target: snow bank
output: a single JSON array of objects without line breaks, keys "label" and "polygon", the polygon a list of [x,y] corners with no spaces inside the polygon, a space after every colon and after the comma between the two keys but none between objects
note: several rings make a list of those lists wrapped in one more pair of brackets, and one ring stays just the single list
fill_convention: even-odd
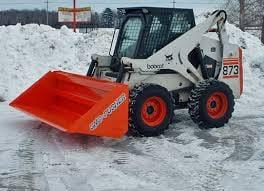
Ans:
[{"label": "snow bank", "polygon": [[104,54],[108,52],[112,35],[112,31],[108,29],[102,29],[93,31],[88,34],[73,33],[69,28],[63,27],[59,30],[57,30],[45,25],[30,24],[23,26],[19,25],[13,26],[1,26],[0,29],[0,80],[0,100],[9,100],[14,98],[49,70],[61,70],[70,71],[83,74],[87,72],[91,54],[96,53],[100,53]]},{"label": "snow bank", "polygon": [[227,23],[227,31],[229,36],[230,42],[238,45],[243,48],[243,56],[244,78],[244,93],[241,100],[237,100],[237,107],[245,107],[246,110],[249,105],[256,107],[259,105],[258,102],[263,99],[264,94],[263,90],[264,84],[263,80],[264,74],[264,47],[259,38],[252,35],[247,32],[242,31],[233,25]]},{"label": "snow bank", "polygon": [[[11,100],[19,94],[49,70],[62,70],[85,74],[87,70],[90,57],[92,53],[107,54],[109,49],[112,36],[112,30],[104,29],[93,31],[87,34],[74,33],[69,29],[63,26],[59,31],[48,26],[32,24],[23,26],[20,25],[4,27],[0,27],[0,70],[1,74],[0,79],[0,100]],[[263,82],[259,79],[263,77],[264,71],[264,48],[259,39],[246,32],[243,32],[231,24],[227,24],[227,29],[231,42],[240,45],[244,50],[245,85],[245,94],[254,96],[253,93],[263,87]]]}]

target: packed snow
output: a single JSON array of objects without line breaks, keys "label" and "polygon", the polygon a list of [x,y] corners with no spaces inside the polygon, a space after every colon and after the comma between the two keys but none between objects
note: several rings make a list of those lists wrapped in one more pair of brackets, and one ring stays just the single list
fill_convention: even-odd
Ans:
[{"label": "packed snow", "polygon": [[151,138],[125,137],[119,140],[79,135],[71,135],[64,133],[14,110],[8,106],[9,102],[49,70],[64,70],[82,74],[86,73],[91,53],[107,54],[109,49],[112,36],[112,30],[104,29],[93,31],[87,34],[75,34],[65,27],[59,30],[42,25],[33,25],[0,27],[0,74],[0,99],[5,102],[0,103],[0,190],[64,190],[109,191],[128,190],[132,191],[143,190],[147,191],[164,190],[171,191],[176,190],[187,191],[191,190],[262,191],[264,186],[264,98],[264,81],[264,48],[259,39],[228,24],[227,28],[231,43],[239,44],[244,50],[245,88],[242,98],[236,101],[236,108],[230,123],[223,128],[208,130],[200,130],[190,119],[186,110],[175,111],[175,118],[169,130],[162,136]]}]

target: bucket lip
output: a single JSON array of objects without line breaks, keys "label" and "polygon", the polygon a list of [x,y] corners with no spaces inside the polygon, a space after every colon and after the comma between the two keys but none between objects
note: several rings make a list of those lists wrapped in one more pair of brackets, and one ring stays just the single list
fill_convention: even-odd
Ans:
[{"label": "bucket lip", "polygon": [[[70,127],[68,130],[67,128],[64,128],[57,124],[49,120],[47,120],[26,110],[27,109],[23,108],[23,104],[22,106],[18,104],[14,104],[12,103],[11,107],[15,108],[15,109],[20,111],[26,114],[34,119],[40,120],[39,121],[40,123],[44,123],[54,127],[62,131],[70,133],[72,132]],[[10,102],[9,106],[11,104]]]}]

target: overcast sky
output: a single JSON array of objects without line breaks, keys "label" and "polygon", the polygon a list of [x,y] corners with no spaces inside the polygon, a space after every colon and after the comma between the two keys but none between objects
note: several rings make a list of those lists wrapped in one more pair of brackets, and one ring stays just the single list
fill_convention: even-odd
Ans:
[{"label": "overcast sky", "polygon": [[[115,8],[119,7],[138,6],[150,6],[169,7],[173,7],[172,0],[76,0],[78,8],[79,7],[91,6],[93,10],[98,11],[102,11],[105,7]],[[0,0],[0,10],[13,9],[32,9],[36,8],[41,9],[46,9],[46,0]],[[176,0],[176,7],[185,8],[208,9],[206,8],[213,9],[218,8],[224,0]],[[57,10],[58,7],[71,7],[73,0],[49,0],[49,9],[53,10]]]}]

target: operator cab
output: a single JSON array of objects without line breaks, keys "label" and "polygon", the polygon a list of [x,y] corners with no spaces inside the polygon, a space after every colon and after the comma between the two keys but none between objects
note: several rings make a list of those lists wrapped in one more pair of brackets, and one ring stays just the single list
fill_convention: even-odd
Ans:
[{"label": "operator cab", "polygon": [[113,72],[118,72],[120,67],[120,61],[122,57],[127,57],[135,59],[146,59],[183,34],[195,26],[194,14],[192,9],[161,8],[143,7],[139,8],[120,8],[119,11],[121,11],[123,15],[122,22],[110,67]]}]

